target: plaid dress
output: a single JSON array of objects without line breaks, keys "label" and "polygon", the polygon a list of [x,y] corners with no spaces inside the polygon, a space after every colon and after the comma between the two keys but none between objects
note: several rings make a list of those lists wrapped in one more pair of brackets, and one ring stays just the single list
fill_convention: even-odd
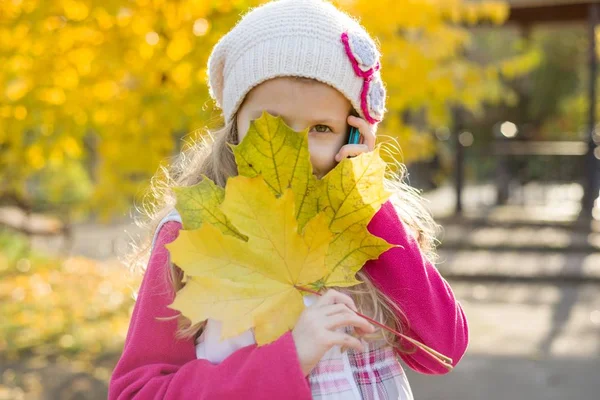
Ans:
[{"label": "plaid dress", "polygon": [[375,346],[371,343],[365,345],[365,352],[357,352],[351,349],[341,354],[339,346],[335,346],[326,354],[312,371],[308,378],[314,399],[341,400],[413,400],[410,385],[393,349],[388,346]]}]

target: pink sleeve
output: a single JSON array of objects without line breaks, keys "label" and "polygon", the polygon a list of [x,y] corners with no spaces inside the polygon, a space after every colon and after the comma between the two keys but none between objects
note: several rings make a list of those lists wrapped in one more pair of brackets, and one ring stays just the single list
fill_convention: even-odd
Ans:
[{"label": "pink sleeve", "polygon": [[[448,283],[443,279],[436,268],[423,256],[415,239],[407,230],[405,225],[401,222],[393,205],[388,200],[370,222],[368,228],[371,233],[384,239],[393,244],[397,244],[403,246],[388,250],[376,260],[367,262],[364,268],[379,289],[394,301],[404,313],[403,319],[407,320],[408,330],[402,333],[420,342],[453,359],[455,366],[465,353],[468,343],[468,328],[466,318]],[[408,366],[418,372],[426,374],[443,374],[448,371],[424,351],[418,350],[411,354],[400,354],[402,358]],[[412,348],[415,346],[403,340],[404,347]]]},{"label": "pink sleeve", "polygon": [[291,333],[287,333],[273,343],[257,348],[255,344],[238,350],[220,364],[214,365],[206,360],[196,359],[194,340],[175,340],[176,320],[160,321],[155,318],[173,316],[176,312],[166,307],[172,302],[174,295],[168,280],[168,253],[164,245],[174,240],[180,228],[180,223],[170,222],[163,226],[159,235],[139,292],[122,355],[112,375],[109,387],[109,399],[177,399],[193,397],[197,399],[243,399],[247,400],[279,398],[294,399],[311,399],[311,393],[307,381],[302,372]]}]

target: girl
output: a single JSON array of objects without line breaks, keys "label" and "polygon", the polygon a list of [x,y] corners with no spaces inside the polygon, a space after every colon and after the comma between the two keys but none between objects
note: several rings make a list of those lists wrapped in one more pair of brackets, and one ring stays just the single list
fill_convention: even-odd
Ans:
[{"label": "girl", "polygon": [[[411,368],[424,374],[443,374],[449,370],[406,341],[377,329],[351,311],[357,310],[451,357],[455,366],[465,352],[468,340],[467,321],[451,290],[430,261],[433,248],[432,221],[419,204],[417,195],[396,178],[385,182],[394,193],[393,200],[384,204],[367,226],[371,233],[399,245],[364,266],[357,276],[363,283],[343,291],[329,290],[320,297],[306,297],[307,306],[293,330],[267,346],[256,347],[251,331],[220,343],[218,322],[210,320],[192,327],[168,307],[182,283],[182,272],[170,263],[165,245],[175,240],[181,225],[169,187],[197,184],[203,173],[221,186],[237,171],[228,143],[237,143],[245,136],[251,120],[258,118],[264,110],[281,117],[295,130],[309,129],[309,151],[316,176],[322,177],[342,159],[374,149],[375,131],[385,112],[385,90],[381,80],[378,48],[363,27],[355,20],[322,0],[283,0],[271,2],[251,11],[215,46],[209,60],[209,91],[224,112],[225,127],[183,154],[161,186],[162,202],[149,219],[155,232],[150,257],[136,303],[122,356],[114,371],[109,392],[110,399],[313,399],[412,399],[412,394],[397,355]],[[358,128],[362,137],[360,144],[346,144],[349,125]]]}]

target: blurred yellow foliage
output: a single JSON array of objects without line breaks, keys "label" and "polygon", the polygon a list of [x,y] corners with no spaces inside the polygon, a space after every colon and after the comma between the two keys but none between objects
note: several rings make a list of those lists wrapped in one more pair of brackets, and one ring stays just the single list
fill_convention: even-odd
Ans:
[{"label": "blurred yellow foliage", "polygon": [[[0,177],[3,191],[27,197],[26,183],[31,176],[48,165],[68,165],[75,160],[84,164],[93,180],[94,193],[84,206],[108,214],[130,206],[131,200],[164,158],[177,151],[179,137],[207,125],[215,127],[220,121],[208,96],[205,67],[210,50],[220,37],[236,23],[240,14],[264,0],[182,0],[178,1],[140,0],[22,0],[3,2],[0,17],[0,87]],[[471,2],[466,0],[338,0],[338,5],[357,17],[379,39],[384,56],[382,73],[389,90],[389,114],[379,132],[400,139],[406,162],[432,154],[431,135],[422,133],[427,126],[449,123],[448,105],[458,103],[476,111],[485,100],[501,100],[498,76],[490,77],[489,69],[501,66],[483,66],[467,61],[463,54],[472,35],[466,27],[482,20],[499,24],[507,17],[507,5],[498,1]],[[401,121],[401,113],[408,109],[427,110],[425,125],[418,130]],[[510,74],[522,72],[520,68],[506,66]]]},{"label": "blurred yellow foliage", "polygon": [[46,357],[62,354],[85,354],[89,359],[107,351],[120,351],[126,334],[133,303],[133,290],[138,287],[139,277],[124,273],[123,266],[117,263],[104,263],[78,257],[64,259],[46,258],[13,250],[18,246],[18,238],[4,234],[0,238],[0,335],[0,354],[7,359],[17,358],[25,352]]}]

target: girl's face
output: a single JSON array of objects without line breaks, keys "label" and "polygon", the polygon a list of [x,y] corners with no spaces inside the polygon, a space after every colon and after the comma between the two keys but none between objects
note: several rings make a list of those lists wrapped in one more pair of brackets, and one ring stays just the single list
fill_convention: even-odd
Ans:
[{"label": "girl's face", "polygon": [[287,125],[296,131],[300,131],[309,128],[309,152],[315,175],[320,178],[329,172],[337,163],[335,157],[347,140],[348,122],[348,117],[352,108],[350,102],[339,92],[331,86],[314,80],[282,77],[269,80],[254,87],[247,95],[237,115],[238,142],[244,138],[249,128],[251,121],[260,117],[263,111],[275,116],[281,116]]}]

